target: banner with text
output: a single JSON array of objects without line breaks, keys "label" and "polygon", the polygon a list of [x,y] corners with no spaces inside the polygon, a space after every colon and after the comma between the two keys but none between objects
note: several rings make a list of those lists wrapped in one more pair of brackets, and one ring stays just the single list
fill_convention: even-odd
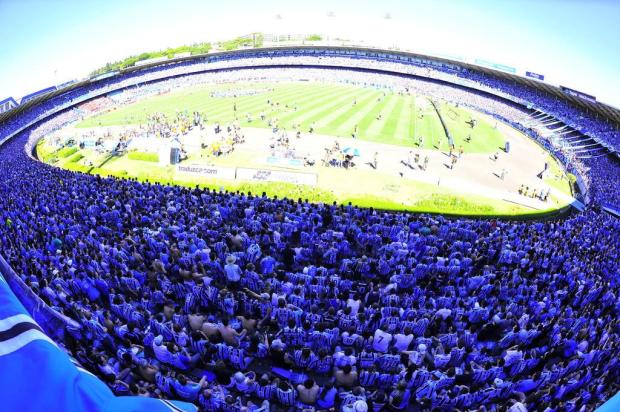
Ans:
[{"label": "banner with text", "polygon": [[576,90],[564,86],[560,86],[561,90],[565,93],[570,95],[576,97],[586,100],[593,103],[596,103],[596,97]]},{"label": "banner with text", "polygon": [[303,163],[301,159],[290,158],[275,156],[270,156],[265,160],[269,163],[275,166],[285,167],[299,168],[303,168]]},{"label": "banner with text", "polygon": [[233,180],[235,179],[235,174],[236,168],[228,167],[207,166],[203,165],[179,165],[176,170],[181,173],[187,173],[209,178],[217,178]]},{"label": "banner with text", "polygon": [[542,81],[544,81],[544,75],[540,74],[534,72],[526,71],[526,76],[532,78]]},{"label": "banner with text", "polygon": [[289,183],[311,185],[313,186],[317,184],[317,175],[310,173],[292,172],[261,169],[237,168],[237,179],[242,180],[247,180],[259,182],[284,182]]},{"label": "banner with text", "polygon": [[513,67],[501,64],[496,63],[481,59],[475,59],[475,64],[507,72],[512,73],[516,73],[516,69]]}]

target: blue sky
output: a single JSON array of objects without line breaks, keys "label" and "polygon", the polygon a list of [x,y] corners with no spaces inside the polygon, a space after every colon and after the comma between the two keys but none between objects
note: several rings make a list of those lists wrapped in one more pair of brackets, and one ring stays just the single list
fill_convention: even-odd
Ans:
[{"label": "blue sky", "polygon": [[47,86],[82,77],[103,64],[137,53],[201,41],[221,40],[255,31],[275,33],[320,33],[334,37],[342,37],[382,46],[393,45],[416,51],[461,56],[470,61],[479,58],[544,74],[550,83],[565,85],[594,95],[602,101],[620,108],[620,0],[450,0],[421,1],[415,0],[347,1],[299,1],[263,0],[259,1],[161,0],[138,1],[122,0],[0,0],[0,25],[3,35],[0,45],[0,99],[10,96],[18,97]]}]

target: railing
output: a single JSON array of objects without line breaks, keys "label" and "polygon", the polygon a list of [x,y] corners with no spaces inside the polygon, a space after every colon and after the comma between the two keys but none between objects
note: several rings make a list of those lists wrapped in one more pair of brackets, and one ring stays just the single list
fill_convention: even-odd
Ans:
[{"label": "railing", "polygon": [[0,273],[16,296],[32,317],[36,321],[46,334],[57,342],[64,341],[65,333],[67,329],[77,330],[81,328],[80,324],[55,310],[49,306],[26,285],[23,281],[0,254]]}]

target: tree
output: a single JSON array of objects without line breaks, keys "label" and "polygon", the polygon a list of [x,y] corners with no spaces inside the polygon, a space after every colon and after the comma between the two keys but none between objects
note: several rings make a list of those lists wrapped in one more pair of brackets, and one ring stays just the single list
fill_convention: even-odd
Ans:
[{"label": "tree", "polygon": [[[135,65],[136,62],[154,58],[164,57],[173,58],[176,54],[189,52],[193,55],[208,54],[212,48],[211,42],[202,42],[189,45],[184,45],[163,50],[147,52],[131,56],[119,61],[106,63],[104,66],[95,70],[90,73],[91,77],[110,72],[127,68]],[[263,41],[263,37],[262,33],[255,33],[250,37],[241,37],[220,43],[225,50],[235,50],[241,47],[262,47]]]},{"label": "tree", "polygon": [[320,41],[322,40],[322,36],[318,34],[313,34],[308,36],[304,39],[307,41]]}]

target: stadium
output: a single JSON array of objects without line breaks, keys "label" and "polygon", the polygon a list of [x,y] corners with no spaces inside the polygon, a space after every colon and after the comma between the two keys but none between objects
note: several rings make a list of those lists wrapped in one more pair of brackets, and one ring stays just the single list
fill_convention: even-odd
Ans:
[{"label": "stadium", "polygon": [[253,33],[237,48],[142,59],[71,82],[0,103],[0,357],[4,410],[297,411],[611,411],[619,409],[620,355],[620,191],[620,111],[589,94],[548,83],[538,73],[516,74],[511,68],[401,50],[317,40],[269,44]]}]

